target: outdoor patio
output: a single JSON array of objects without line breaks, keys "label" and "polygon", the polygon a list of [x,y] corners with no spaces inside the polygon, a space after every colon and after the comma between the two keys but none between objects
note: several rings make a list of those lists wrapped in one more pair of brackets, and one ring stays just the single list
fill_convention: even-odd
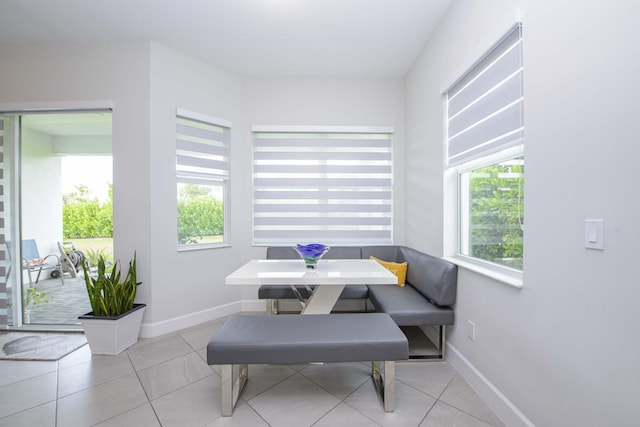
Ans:
[{"label": "outdoor patio", "polygon": [[[28,305],[25,318],[29,320],[24,322],[33,325],[81,325],[77,317],[91,311],[91,310],[83,277],[73,278],[66,276],[63,286],[60,279],[42,279],[34,286],[39,293],[45,293],[49,302],[41,302],[37,306],[32,303]],[[13,324],[12,314],[10,309],[8,315],[9,325]]]}]

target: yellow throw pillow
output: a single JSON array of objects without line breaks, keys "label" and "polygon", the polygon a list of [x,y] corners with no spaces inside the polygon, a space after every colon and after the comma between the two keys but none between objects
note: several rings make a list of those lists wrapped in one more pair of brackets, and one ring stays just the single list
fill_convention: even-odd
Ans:
[{"label": "yellow throw pillow", "polygon": [[397,285],[402,287],[405,286],[406,276],[408,266],[407,262],[402,263],[390,262],[381,260],[373,256],[370,256],[370,259],[375,260],[390,271],[397,276],[398,280]]}]

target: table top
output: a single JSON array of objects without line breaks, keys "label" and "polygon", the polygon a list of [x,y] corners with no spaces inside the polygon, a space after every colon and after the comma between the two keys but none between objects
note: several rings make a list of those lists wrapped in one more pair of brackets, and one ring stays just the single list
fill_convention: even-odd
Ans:
[{"label": "table top", "polygon": [[366,259],[337,259],[319,260],[315,269],[307,269],[303,260],[252,260],[225,278],[226,285],[250,285],[254,284],[261,285],[265,284],[280,285],[350,285],[361,284],[374,285],[397,284],[397,277],[374,260]]}]

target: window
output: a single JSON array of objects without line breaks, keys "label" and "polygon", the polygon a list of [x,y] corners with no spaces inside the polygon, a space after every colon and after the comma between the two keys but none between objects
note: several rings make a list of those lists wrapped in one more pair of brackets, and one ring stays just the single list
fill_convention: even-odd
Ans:
[{"label": "window", "polygon": [[524,138],[522,77],[523,73],[521,28],[519,24],[511,31],[473,67],[456,82],[446,93],[447,118],[447,154],[448,166],[456,171],[459,185],[458,194],[458,254],[522,271],[523,260],[524,198]]},{"label": "window", "polygon": [[253,240],[256,245],[286,245],[298,243],[304,244],[315,242],[327,244],[392,244],[392,128],[326,128],[268,127],[253,127],[254,146],[253,153]]},{"label": "window", "polygon": [[216,246],[227,243],[226,223],[228,215],[226,202],[229,174],[229,143],[231,123],[225,120],[209,117],[179,109],[177,113],[176,128],[177,223],[177,241],[179,248]]}]

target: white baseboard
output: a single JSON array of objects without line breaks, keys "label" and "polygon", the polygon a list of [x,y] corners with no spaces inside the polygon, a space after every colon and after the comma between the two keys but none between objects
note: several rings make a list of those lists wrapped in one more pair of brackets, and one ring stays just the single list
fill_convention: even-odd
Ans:
[{"label": "white baseboard", "polygon": [[447,342],[446,347],[447,354],[446,359],[458,372],[465,380],[480,396],[484,401],[507,426],[518,426],[535,427],[533,423],[502,393],[467,359],[454,347]]},{"label": "white baseboard", "polygon": [[182,316],[154,323],[142,323],[139,338],[151,338],[173,332],[200,324],[226,317],[233,314],[243,311],[266,311],[265,300],[246,300],[244,301],[239,301],[219,306]]}]

